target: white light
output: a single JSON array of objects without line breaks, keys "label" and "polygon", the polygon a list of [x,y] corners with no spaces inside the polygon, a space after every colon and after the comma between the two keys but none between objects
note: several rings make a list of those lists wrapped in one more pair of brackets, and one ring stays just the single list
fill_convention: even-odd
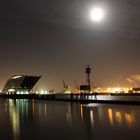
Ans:
[{"label": "white light", "polygon": [[8,92],[14,92],[16,90],[14,89],[8,89]]},{"label": "white light", "polygon": [[12,79],[16,79],[21,77],[23,76],[16,76],[12,77]]},{"label": "white light", "polygon": [[44,90],[42,90],[41,89],[40,94],[44,94]]},{"label": "white light", "polygon": [[27,92],[26,90],[25,94],[29,94],[28,90]]},{"label": "white light", "polygon": [[95,8],[91,10],[90,15],[91,19],[96,22],[99,22],[103,19],[104,15],[103,9],[99,8]]},{"label": "white light", "polygon": [[40,90],[39,94],[48,94],[48,91],[46,90]]}]

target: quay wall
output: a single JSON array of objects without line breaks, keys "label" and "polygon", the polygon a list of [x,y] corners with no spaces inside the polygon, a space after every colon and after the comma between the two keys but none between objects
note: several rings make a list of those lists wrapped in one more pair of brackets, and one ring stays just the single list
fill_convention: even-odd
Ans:
[{"label": "quay wall", "polygon": [[102,94],[69,94],[48,94],[44,95],[38,94],[21,94],[23,95],[15,94],[2,94],[1,92],[0,97],[0,98],[11,99],[30,99],[43,100],[60,101],[76,102],[81,103],[99,103],[116,104],[133,104],[140,105],[140,94],[133,94],[135,93],[129,94]]}]

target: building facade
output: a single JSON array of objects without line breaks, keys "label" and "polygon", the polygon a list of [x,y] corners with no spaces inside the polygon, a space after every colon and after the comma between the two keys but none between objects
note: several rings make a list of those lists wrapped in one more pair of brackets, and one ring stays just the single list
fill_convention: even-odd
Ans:
[{"label": "building facade", "polygon": [[13,76],[9,79],[7,81],[2,91],[2,93],[9,94],[29,94],[32,89],[34,86],[38,81],[41,77],[42,76],[36,76],[20,75],[15,75]]}]

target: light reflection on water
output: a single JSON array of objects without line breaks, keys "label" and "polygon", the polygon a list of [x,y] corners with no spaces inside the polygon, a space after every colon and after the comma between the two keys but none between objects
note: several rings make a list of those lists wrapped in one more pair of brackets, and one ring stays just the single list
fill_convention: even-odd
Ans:
[{"label": "light reflection on water", "polygon": [[20,124],[19,116],[19,112],[18,108],[15,108],[17,107],[13,104],[15,104],[14,100],[9,99],[8,101],[9,103],[7,104],[9,104],[8,108],[9,112],[9,115],[11,123],[13,134],[13,136],[14,140],[18,140],[19,138],[20,130],[20,126],[19,122]]},{"label": "light reflection on water", "polygon": [[[9,139],[18,140],[22,140],[26,139],[26,140],[42,138],[54,140],[57,139],[66,140],[78,140],[76,139],[85,140],[97,140],[105,138],[109,138],[114,140],[123,139],[128,139],[126,140],[132,139],[139,138],[139,132],[140,126],[137,124],[140,124],[140,107],[136,106],[108,105],[100,105],[98,104],[91,106],[73,103],[57,102],[40,101],[34,100],[19,99],[15,100],[10,99],[4,101],[5,109],[5,113],[3,113],[3,109],[0,105],[0,117],[5,114],[8,119],[9,117],[9,126],[10,132],[7,130],[6,134],[10,136],[11,132],[13,136]],[[6,121],[3,118],[0,122],[3,121],[3,123],[7,125]],[[122,134],[126,137],[121,136]],[[1,134],[0,137],[1,140]]]},{"label": "light reflection on water", "polygon": [[122,125],[122,123],[124,123],[128,126],[126,127],[131,127],[136,123],[134,111],[132,110],[128,112],[126,111],[122,112],[117,110],[114,110],[110,108],[108,110],[108,116],[110,124],[111,125],[113,126],[118,125]]},{"label": "light reflection on water", "polygon": [[[90,106],[89,108],[91,109],[90,112],[90,118],[92,121],[93,116],[91,114],[94,114],[92,113],[91,112],[96,112],[96,114],[100,120],[96,122],[101,123],[103,123],[104,119],[107,123],[107,124],[111,126],[112,127],[122,127],[120,126],[132,127],[136,125],[137,121],[139,121],[139,118],[138,119],[136,115],[137,115],[139,111],[140,114],[139,108],[140,110],[140,107],[138,106],[131,106],[127,105],[129,106],[113,105],[103,105],[105,106],[101,105],[102,106],[98,105],[96,105],[92,107]],[[136,120],[137,118],[138,120]]]}]

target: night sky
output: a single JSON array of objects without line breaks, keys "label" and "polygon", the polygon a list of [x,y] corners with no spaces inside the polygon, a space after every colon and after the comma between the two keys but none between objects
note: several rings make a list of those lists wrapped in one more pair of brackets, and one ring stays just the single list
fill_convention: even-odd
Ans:
[{"label": "night sky", "polygon": [[[76,80],[78,84],[84,84],[85,77],[84,70],[87,64],[91,65],[92,69],[91,81],[93,85],[107,86],[130,85],[126,79],[131,75],[140,74],[140,62],[139,64],[140,56],[140,0],[21,0],[1,0],[0,3],[0,74],[0,88],[3,87],[7,79],[16,74],[39,75],[43,75],[38,84],[38,88],[45,88],[49,89],[53,88],[59,91],[63,89],[63,80],[73,88],[75,88],[74,81]],[[105,12],[105,18],[99,23],[93,22],[89,17],[89,10],[96,5],[102,7]]]}]

